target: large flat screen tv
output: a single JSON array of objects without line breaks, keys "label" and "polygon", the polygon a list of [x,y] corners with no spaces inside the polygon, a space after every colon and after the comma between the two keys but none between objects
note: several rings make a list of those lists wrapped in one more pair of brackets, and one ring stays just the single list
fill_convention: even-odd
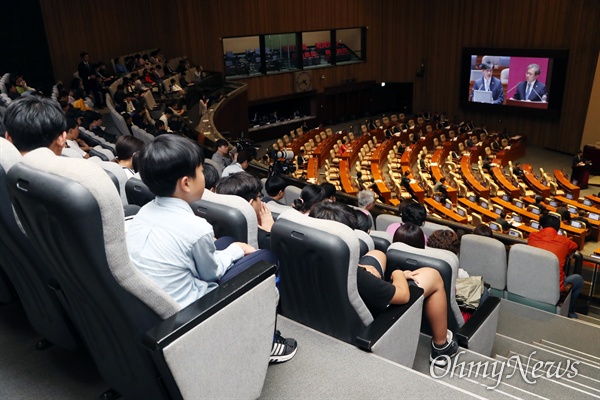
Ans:
[{"label": "large flat screen tv", "polygon": [[559,115],[562,105],[568,57],[568,50],[544,49],[475,48],[469,47],[463,49],[461,65],[460,90],[460,103],[462,107],[474,110],[524,112],[534,115]]}]

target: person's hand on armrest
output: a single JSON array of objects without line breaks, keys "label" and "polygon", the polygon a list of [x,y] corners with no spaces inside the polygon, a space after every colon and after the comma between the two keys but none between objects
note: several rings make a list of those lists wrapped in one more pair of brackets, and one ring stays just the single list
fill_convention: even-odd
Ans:
[{"label": "person's hand on armrest", "polygon": [[247,255],[252,253],[256,251],[256,249],[248,244],[247,243],[239,242],[232,243],[237,245],[244,251],[244,255]]}]

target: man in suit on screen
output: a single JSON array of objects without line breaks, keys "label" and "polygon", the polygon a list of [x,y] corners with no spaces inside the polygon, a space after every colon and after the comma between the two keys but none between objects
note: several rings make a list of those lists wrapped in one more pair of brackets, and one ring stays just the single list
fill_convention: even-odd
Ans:
[{"label": "man in suit on screen", "polygon": [[481,78],[476,80],[473,86],[473,91],[471,92],[470,101],[474,101],[473,100],[474,91],[479,90],[492,92],[492,104],[503,104],[504,100],[504,95],[501,80],[492,76],[493,72],[493,64],[489,63],[483,63],[479,66],[483,74]]},{"label": "man in suit on screen", "polygon": [[546,101],[546,85],[537,80],[537,79],[541,71],[538,64],[531,64],[527,67],[526,76],[526,80],[518,84],[514,97],[515,100],[538,101]]}]

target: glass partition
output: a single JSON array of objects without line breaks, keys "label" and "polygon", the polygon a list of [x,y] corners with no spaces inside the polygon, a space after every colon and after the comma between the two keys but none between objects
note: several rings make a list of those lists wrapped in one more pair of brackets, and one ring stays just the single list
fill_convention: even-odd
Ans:
[{"label": "glass partition", "polygon": [[365,50],[364,52],[366,28],[350,28],[346,29],[288,33],[227,38],[223,38],[223,48],[225,72],[225,78],[230,79],[292,71],[300,69],[320,68],[328,66],[360,62],[365,62]]},{"label": "glass partition", "polygon": [[288,34],[265,35],[265,45],[266,67],[267,74],[276,72],[293,70],[297,70],[297,61],[298,53],[296,47],[296,37],[295,33],[286,33]]},{"label": "glass partition", "polygon": [[252,75],[261,75],[260,69],[261,65],[260,52],[260,36],[248,36],[246,37],[227,38],[223,39],[223,46],[225,69],[225,74],[226,78],[245,77]]},{"label": "glass partition", "polygon": [[354,28],[352,29],[341,29],[336,31],[336,63],[342,63],[355,62],[363,60],[362,51],[362,28]]}]

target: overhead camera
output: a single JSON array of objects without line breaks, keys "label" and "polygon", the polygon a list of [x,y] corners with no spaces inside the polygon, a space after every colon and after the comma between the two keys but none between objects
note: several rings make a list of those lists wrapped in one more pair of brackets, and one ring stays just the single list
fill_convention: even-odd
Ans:
[{"label": "overhead camera", "polygon": [[275,174],[279,175],[292,174],[296,169],[293,163],[294,156],[294,152],[290,151],[278,151],[274,149],[269,149],[267,152],[270,158],[274,160],[273,164],[269,167],[268,176],[269,177]]}]

